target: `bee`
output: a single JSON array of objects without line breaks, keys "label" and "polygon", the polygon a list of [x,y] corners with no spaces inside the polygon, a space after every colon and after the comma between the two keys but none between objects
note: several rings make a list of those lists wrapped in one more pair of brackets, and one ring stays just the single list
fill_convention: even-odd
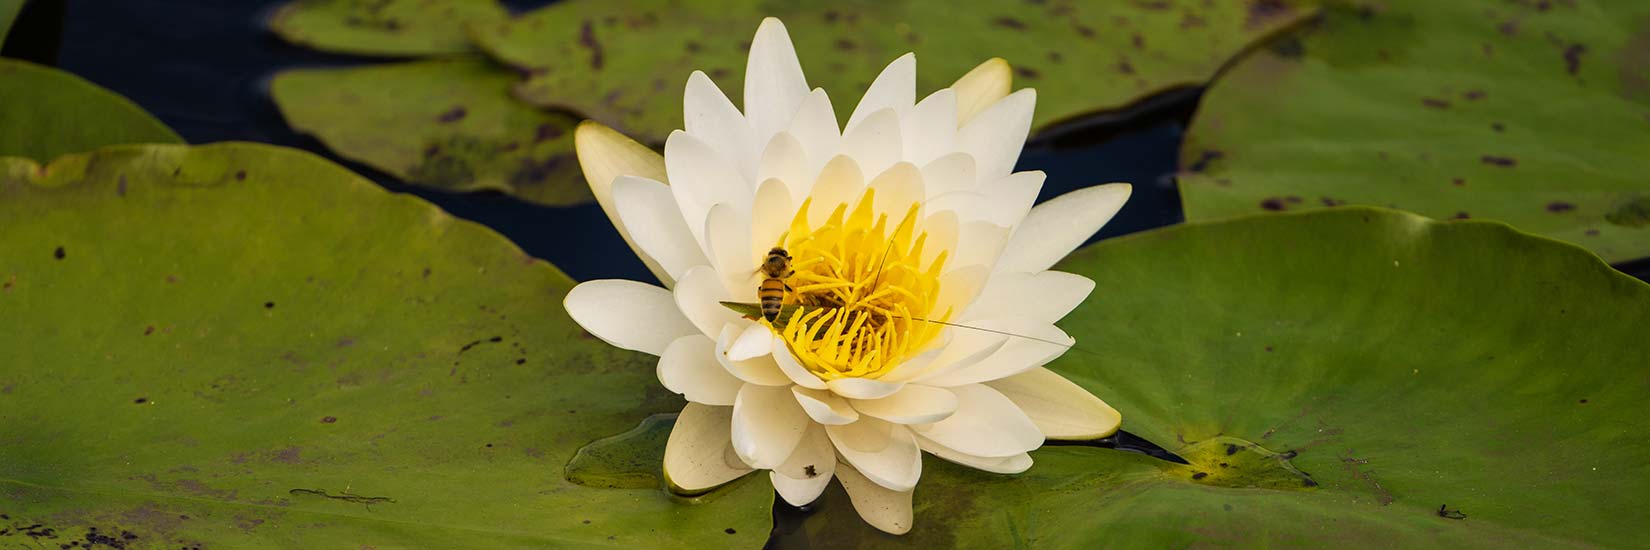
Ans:
[{"label": "bee", "polygon": [[792,258],[784,248],[774,247],[769,251],[765,260],[758,270],[765,276],[758,289],[758,295],[761,314],[769,323],[773,323],[780,315],[786,293],[795,291],[785,281],[796,273],[791,264]]}]

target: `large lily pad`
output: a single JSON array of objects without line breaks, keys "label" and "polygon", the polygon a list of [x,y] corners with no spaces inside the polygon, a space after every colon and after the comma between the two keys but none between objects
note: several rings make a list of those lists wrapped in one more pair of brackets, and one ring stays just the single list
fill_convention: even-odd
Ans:
[{"label": "large lily pad", "polygon": [[64,154],[85,151],[108,145],[130,143],[183,143],[178,135],[133,102],[70,73],[18,60],[0,59],[0,156],[26,157],[43,162]]},{"label": "large lily pad", "polygon": [[517,77],[509,71],[480,59],[444,59],[352,68],[290,70],[279,73],[273,81],[273,97],[290,125],[303,132],[313,134],[339,154],[392,174],[407,182],[450,191],[499,190],[542,204],[565,205],[588,201],[591,197],[572,152],[572,116],[533,108],[512,99],[508,92]]},{"label": "large lily pad", "polygon": [[1189,466],[1103,448],[1057,447],[1035,451],[1036,466],[1022,476],[991,476],[930,459],[916,494],[916,526],[908,538],[898,540],[860,526],[837,488],[806,522],[781,522],[783,544],[847,540],[860,546],[963,547],[1489,547],[1633,546],[1650,534],[1641,519],[1650,499],[1650,374],[1644,367],[1650,352],[1650,287],[1610,269],[1585,250],[1484,222],[1436,222],[1404,212],[1353,208],[1182,226],[1103,242],[1069,257],[1060,268],[1095,278],[1098,291],[1064,323],[1084,350],[1068,353],[1052,367],[1124,411],[1125,429],[1159,443],[1188,460]]},{"label": "large lily pad", "polygon": [[1015,66],[1019,85],[1039,88],[1037,126],[1099,110],[1115,108],[1164,89],[1201,84],[1238,51],[1260,38],[1303,20],[1310,12],[1276,0],[1200,2],[1057,1],[1029,3],[962,2],[942,5],[911,0],[884,2],[771,2],[760,0],[703,3],[651,0],[618,3],[593,0],[568,0],[498,24],[473,26],[473,37],[482,48],[503,61],[529,71],[531,77],[516,92],[533,104],[570,109],[646,140],[660,141],[681,123],[681,90],[690,69],[703,69],[738,102],[750,36],[765,15],[785,20],[811,85],[825,87],[840,105],[836,114],[846,118],[858,96],[885,65],[903,52],[915,51],[919,59],[918,86],[921,91],[942,88],[986,58],[1005,57]]},{"label": "large lily pad", "polygon": [[250,143],[191,148],[180,146],[119,147],[60,159],[41,172],[22,159],[5,159],[0,175],[0,347],[0,546],[42,547],[112,541],[125,548],[513,548],[566,546],[663,547],[756,546],[766,536],[771,491],[765,479],[752,479],[693,503],[666,496],[655,475],[651,488],[605,488],[568,482],[563,468],[585,443],[635,427],[650,413],[675,411],[682,402],[659,387],[647,357],[616,350],[582,333],[560,306],[573,281],[482,226],[453,218],[419,199],[392,193],[308,153]]},{"label": "large lily pad", "polygon": [[8,32],[21,11],[24,0],[0,0],[0,44],[4,43]]},{"label": "large lily pad", "polygon": [[1524,230],[1580,244],[1615,262],[1650,255],[1650,83],[1650,3],[1634,0],[1579,0],[1487,3],[1414,0],[1339,1],[1316,30],[1245,59],[1210,88],[1184,144],[1181,186],[1187,219],[1202,220],[1243,214],[1353,204],[1396,207],[1438,218],[1484,218],[1508,222]]},{"label": "large lily pad", "polygon": [[466,25],[501,21],[508,16],[507,10],[495,0],[297,0],[281,6],[270,19],[270,27],[277,35],[290,42],[319,50],[347,54],[386,56],[413,56],[460,53],[474,50],[465,33]]}]

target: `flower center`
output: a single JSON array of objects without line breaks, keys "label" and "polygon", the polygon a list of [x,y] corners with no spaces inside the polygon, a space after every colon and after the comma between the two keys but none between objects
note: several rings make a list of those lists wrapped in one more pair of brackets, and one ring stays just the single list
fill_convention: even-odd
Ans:
[{"label": "flower center", "polygon": [[793,290],[785,301],[803,306],[788,312],[789,318],[777,330],[801,364],[825,380],[856,377],[877,378],[916,353],[937,336],[952,312],[933,312],[948,251],[929,251],[926,263],[923,247],[929,236],[922,230],[918,205],[913,203],[894,227],[890,228],[888,215],[874,213],[874,191],[868,189],[849,213],[849,203],[839,204],[818,227],[811,226],[807,216],[812,198],[803,203],[792,221],[784,246],[792,256],[794,275],[788,282]]}]

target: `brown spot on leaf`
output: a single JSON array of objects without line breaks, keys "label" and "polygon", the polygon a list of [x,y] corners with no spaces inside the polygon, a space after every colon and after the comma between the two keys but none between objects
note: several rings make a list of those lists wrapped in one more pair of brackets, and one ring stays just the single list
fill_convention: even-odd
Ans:
[{"label": "brown spot on leaf", "polygon": [[586,19],[581,26],[579,41],[580,45],[591,51],[591,59],[590,64],[592,69],[597,70],[602,70],[604,63],[604,56],[602,46],[596,37],[592,22]]},{"label": "brown spot on leaf", "polygon": [[1421,99],[1421,103],[1426,107],[1438,109],[1446,109],[1450,107],[1451,103],[1446,100],[1434,98],[1424,98]]},{"label": "brown spot on leaf", "polygon": [[1000,27],[1016,30],[1025,30],[1027,27],[1025,23],[1017,19],[1010,17],[1000,17],[993,20],[993,24]]},{"label": "brown spot on leaf", "polygon": [[439,123],[450,123],[459,121],[463,119],[467,116],[467,111],[465,107],[461,106],[455,106],[439,115],[435,120]]},{"label": "brown spot on leaf", "polygon": [[1029,67],[1021,66],[1015,66],[1015,73],[1023,78],[1032,79],[1040,78],[1041,73],[1038,71]]},{"label": "brown spot on leaf", "polygon": [[1575,210],[1575,205],[1562,201],[1554,201],[1546,204],[1546,209],[1548,212],[1559,213],[1571,211]]},{"label": "brown spot on leaf", "polygon": [[1192,172],[1205,172],[1211,162],[1224,158],[1224,152],[1217,150],[1205,150],[1200,153],[1199,158],[1188,166],[1188,170]]},{"label": "brown spot on leaf", "polygon": [[1287,209],[1284,199],[1273,197],[1260,201],[1259,205],[1262,209],[1270,211],[1283,211]]},{"label": "brown spot on leaf", "polygon": [[1508,157],[1489,155],[1484,155],[1480,158],[1482,163],[1502,167],[1514,167],[1517,163],[1516,159]]},{"label": "brown spot on leaf", "polygon": [[1565,48],[1562,55],[1566,65],[1566,69],[1567,73],[1573,76],[1579,73],[1581,61],[1581,56],[1587,52],[1587,47],[1579,43],[1574,43]]},{"label": "brown spot on leaf", "polygon": [[319,421],[326,424],[331,424],[336,423],[338,419],[333,416],[325,416]]},{"label": "brown spot on leaf", "polygon": [[1466,182],[1464,178],[1456,177],[1451,180],[1452,185],[1459,186],[1465,186]]},{"label": "brown spot on leaf", "polygon": [[1463,93],[1463,98],[1468,101],[1477,101],[1482,99],[1487,95],[1483,90],[1469,90]]},{"label": "brown spot on leaf", "polygon": [[59,260],[65,259],[66,255],[66,251],[63,246],[59,246],[54,250],[53,255],[54,259]]}]

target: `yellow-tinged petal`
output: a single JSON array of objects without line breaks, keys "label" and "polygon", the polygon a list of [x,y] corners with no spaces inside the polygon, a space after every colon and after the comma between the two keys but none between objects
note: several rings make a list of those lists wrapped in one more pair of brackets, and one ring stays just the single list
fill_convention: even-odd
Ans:
[{"label": "yellow-tinged petal", "polygon": [[912,495],[914,491],[893,491],[874,483],[854,468],[846,463],[839,463],[835,473],[837,478],[848,494],[853,507],[867,523],[878,529],[891,534],[900,535],[907,533],[913,525]]},{"label": "yellow-tinged petal", "polygon": [[958,110],[958,128],[962,126],[987,107],[1008,95],[1012,84],[1012,69],[1008,62],[1001,58],[992,58],[982,63],[967,73],[950,87],[955,91]]},{"label": "yellow-tinged petal", "polygon": [[588,120],[580,123],[575,130],[574,142],[576,154],[585,177],[598,203],[625,241],[656,277],[668,288],[674,285],[674,280],[664,268],[638,247],[619,217],[613,198],[613,182],[619,176],[630,175],[667,183],[663,155],[602,124]]},{"label": "yellow-tinged petal", "polygon": [[710,406],[689,402],[679,415],[667,441],[663,464],[667,483],[673,492],[693,494],[709,490],[738,478],[752,471],[737,455],[732,447],[731,432],[732,407]]},{"label": "yellow-tinged petal", "polygon": [[1116,432],[1121,422],[1120,413],[1086,390],[1047,368],[1038,367],[1022,373],[985,383],[1000,392],[1021,409],[1043,433],[1047,439],[1070,440],[1086,440],[1109,436]]}]

